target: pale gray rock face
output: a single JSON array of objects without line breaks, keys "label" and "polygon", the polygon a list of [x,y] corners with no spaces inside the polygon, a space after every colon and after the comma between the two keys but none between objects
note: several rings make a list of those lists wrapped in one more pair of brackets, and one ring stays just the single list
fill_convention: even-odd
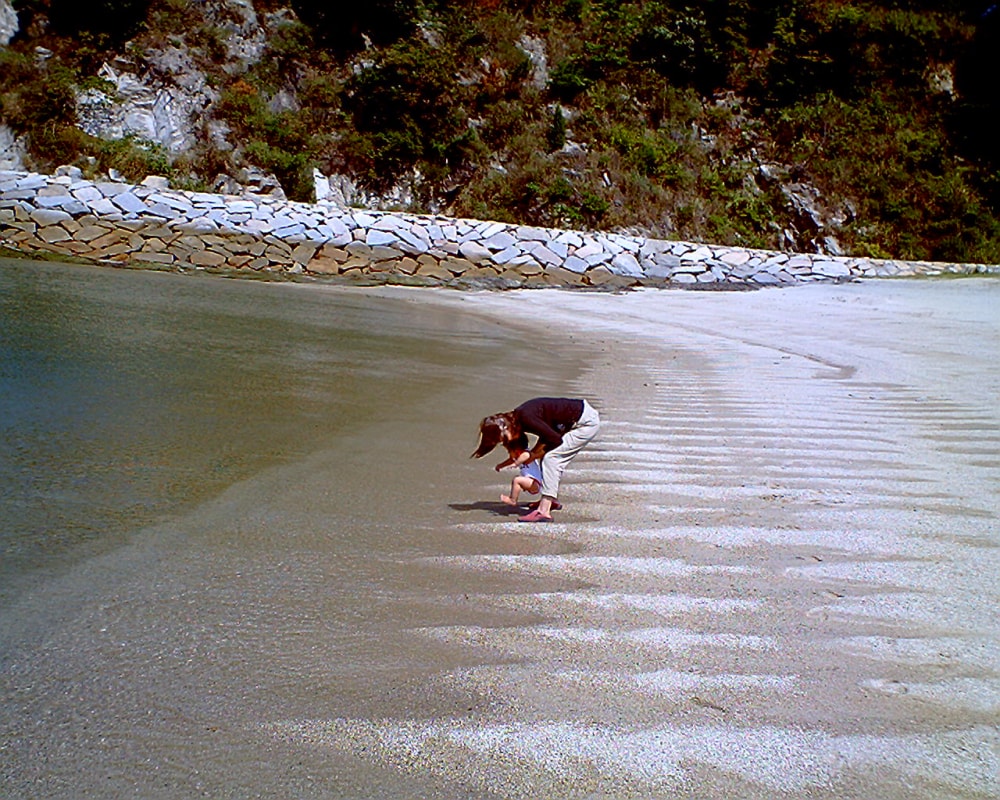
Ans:
[{"label": "pale gray rock face", "polygon": [[98,75],[114,87],[111,91],[90,89],[79,94],[77,100],[78,125],[86,133],[102,139],[118,139],[131,135],[141,140],[163,146],[169,153],[181,153],[192,149],[197,142],[197,124],[206,109],[219,97],[185,51],[175,47],[146,54],[147,65],[144,70],[132,62],[118,60],[113,64],[103,64]]},{"label": "pale gray rock face", "polygon": [[0,124],[0,170],[23,171],[26,151],[23,140],[16,136],[13,130],[7,124]]},{"label": "pale gray rock face", "polygon": [[526,35],[522,35],[518,41],[518,47],[528,58],[532,66],[531,79],[532,85],[539,89],[543,89],[548,85],[549,75],[545,43],[542,39]]},{"label": "pale gray rock face", "polygon": [[369,192],[360,187],[348,176],[340,174],[327,176],[315,169],[313,173],[315,198],[317,202],[326,202],[340,208],[358,207],[373,210],[387,210],[409,208],[415,203],[422,175],[417,170],[400,178],[396,185],[382,193]]},{"label": "pale gray rock face", "polygon": [[0,46],[7,46],[19,29],[19,23],[17,15],[11,4],[10,0],[0,0]]},{"label": "pale gray rock face", "polygon": [[274,175],[266,173],[258,168],[251,166],[240,169],[236,176],[222,174],[217,176],[213,185],[214,190],[222,195],[243,196],[255,195],[260,196],[266,196],[282,200],[286,199],[280,183]]},{"label": "pale gray rock face", "polygon": [[814,185],[802,183],[786,183],[781,186],[781,190],[796,217],[794,230],[786,231],[786,237],[794,249],[801,249],[808,244],[813,248],[834,256],[841,252],[839,243],[836,238],[837,232],[854,217],[854,210],[847,204],[836,206],[829,204]]},{"label": "pale gray rock face", "polygon": [[259,60],[266,46],[266,37],[251,0],[210,0],[204,3],[203,12],[207,20],[225,32],[228,64],[226,66],[228,72],[238,72],[244,70],[251,64]]},{"label": "pale gray rock face", "polygon": [[[218,94],[186,50],[176,46],[146,49],[138,60],[118,59],[102,66],[98,75],[110,84],[109,90],[91,89],[77,94],[78,126],[87,133],[102,139],[118,139],[129,136],[162,146],[171,154],[187,153],[195,147],[206,113],[218,99]],[[222,67],[228,72],[236,74],[244,71],[261,56],[266,46],[266,35],[250,0],[206,0],[200,8],[206,22],[224,32],[227,62]],[[207,134],[214,145],[223,149],[232,149],[226,140],[227,128],[208,119]],[[281,98],[285,105],[294,104],[294,98]]]}]

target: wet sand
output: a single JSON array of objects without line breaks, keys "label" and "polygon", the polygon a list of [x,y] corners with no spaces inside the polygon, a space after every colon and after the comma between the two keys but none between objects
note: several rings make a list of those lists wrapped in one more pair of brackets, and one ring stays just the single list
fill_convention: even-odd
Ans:
[{"label": "wet sand", "polygon": [[[361,294],[493,320],[497,332],[524,329],[524,348],[456,371],[441,364],[443,392],[371,422],[306,456],[243,482],[127,548],[79,567],[71,584],[96,588],[7,665],[3,787],[22,796],[414,797],[993,798],[1000,796],[1000,406],[1000,280],[898,281],[727,294],[640,292],[618,295],[539,291],[480,293],[380,288]],[[569,468],[554,525],[521,526],[497,498],[510,478],[470,459],[477,418],[548,392],[587,397],[603,415],[602,435]],[[361,539],[338,536],[331,519],[365,532]],[[350,594],[335,583],[346,568],[352,577]]]},{"label": "wet sand", "polygon": [[[473,661],[427,677],[427,696],[467,696],[467,709],[424,708],[418,713],[277,721],[266,726],[275,736],[417,775],[431,774],[474,794],[514,797],[996,798],[1000,792],[1000,418],[1000,281],[877,282],[741,294],[639,293],[609,296],[541,292],[439,296],[438,302],[508,320],[545,321],[550,337],[571,342],[591,355],[590,368],[564,388],[592,400],[606,422],[599,440],[570,467],[557,523],[523,532],[542,545],[532,553],[513,547],[425,559],[426,567],[464,586],[454,603],[501,614],[494,624],[447,621],[418,630],[421,637],[470,652]],[[516,525],[485,510],[451,515],[447,522],[470,533],[506,537]],[[506,593],[489,586],[498,577],[520,576],[539,585]],[[534,393],[531,376],[516,376],[526,398]],[[532,625],[504,621],[502,614],[529,615]],[[470,575],[482,575],[483,589],[469,591]]]}]

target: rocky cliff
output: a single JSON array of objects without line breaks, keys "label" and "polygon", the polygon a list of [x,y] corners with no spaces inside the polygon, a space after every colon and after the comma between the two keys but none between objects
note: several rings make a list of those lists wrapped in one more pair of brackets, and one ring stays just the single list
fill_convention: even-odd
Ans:
[{"label": "rocky cliff", "polygon": [[326,201],[344,206],[496,219],[504,222],[823,254],[947,261],[1000,261],[990,145],[974,141],[961,121],[985,102],[967,76],[988,42],[986,16],[870,2],[861,7],[813,3],[752,9],[692,8],[669,2],[461,3],[412,6],[386,0],[335,11],[309,0],[100,0],[93,20],[72,16],[82,28],[70,30],[66,0],[25,0],[15,13],[9,0],[0,0],[0,57],[7,66],[0,125],[0,168],[47,170],[72,163],[91,177],[163,175],[176,187]]}]

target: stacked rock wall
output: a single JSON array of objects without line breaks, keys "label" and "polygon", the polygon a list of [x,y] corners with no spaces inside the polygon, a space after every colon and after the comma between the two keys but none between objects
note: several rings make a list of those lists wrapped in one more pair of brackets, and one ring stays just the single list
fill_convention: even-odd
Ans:
[{"label": "stacked rock wall", "polygon": [[561,230],[431,216],[344,209],[327,204],[302,204],[266,197],[242,197],[170,190],[155,178],[142,185],[85,181],[71,171],[53,176],[0,171],[0,245],[27,254],[45,252],[100,263],[282,275],[310,274],[380,282],[508,288],[551,285],[588,287],[668,286],[717,288],[792,284],[808,281],[836,281],[864,277],[997,271],[997,267],[889,261],[732,248],[604,233]]}]

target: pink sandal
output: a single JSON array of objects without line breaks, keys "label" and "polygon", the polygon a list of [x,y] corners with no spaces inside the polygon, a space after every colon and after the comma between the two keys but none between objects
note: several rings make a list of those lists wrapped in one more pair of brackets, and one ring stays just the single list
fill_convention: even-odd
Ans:
[{"label": "pink sandal", "polygon": [[531,523],[542,522],[552,522],[553,520],[551,516],[543,514],[536,509],[526,515],[518,518],[519,522]]},{"label": "pink sandal", "polygon": [[[554,500],[551,505],[552,510],[562,510],[563,506],[560,502]],[[533,510],[538,508],[539,504],[539,501],[534,501],[528,504],[528,508]]]}]

